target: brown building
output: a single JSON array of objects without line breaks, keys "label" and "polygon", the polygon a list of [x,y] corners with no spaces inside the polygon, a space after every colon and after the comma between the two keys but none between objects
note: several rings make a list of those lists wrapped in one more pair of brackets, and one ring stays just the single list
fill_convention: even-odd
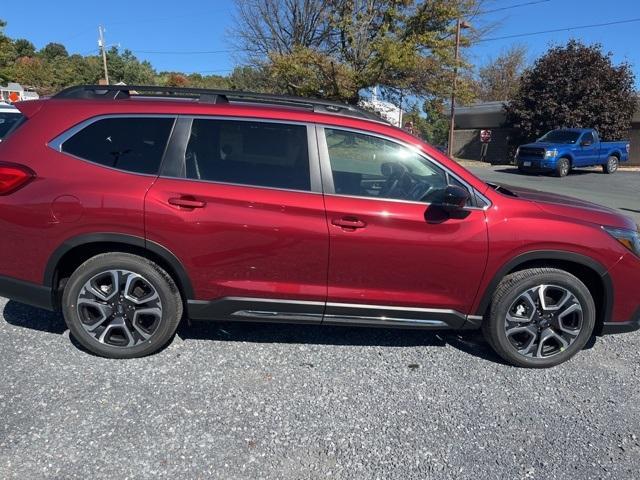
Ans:
[{"label": "brown building", "polygon": [[[507,163],[512,160],[508,152],[508,143],[512,130],[503,126],[505,119],[503,108],[503,102],[487,102],[464,107],[456,107],[454,142],[453,149],[455,157],[471,160],[479,160],[481,147],[480,138],[480,132],[483,128],[492,130],[492,140],[487,151],[487,160],[496,163]],[[631,143],[630,160],[628,164],[633,165],[640,165],[640,107],[633,118],[632,127],[629,137]]]}]

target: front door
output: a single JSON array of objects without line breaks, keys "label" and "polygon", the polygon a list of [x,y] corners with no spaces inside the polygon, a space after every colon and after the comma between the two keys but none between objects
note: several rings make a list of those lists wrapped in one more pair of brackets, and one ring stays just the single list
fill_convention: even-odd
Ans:
[{"label": "front door", "polygon": [[168,176],[160,176],[146,196],[145,209],[147,239],[160,244],[174,253],[183,264],[193,284],[193,298],[189,298],[189,313],[192,318],[285,321],[320,323],[326,299],[328,237],[323,199],[319,189],[317,149],[309,150],[309,136],[315,147],[315,130],[307,125],[258,121],[203,118],[187,119],[181,118],[170,143]]},{"label": "front door", "polygon": [[471,205],[457,218],[444,218],[441,210],[430,204],[449,183],[468,188],[461,181],[416,151],[391,140],[353,131],[330,128],[319,128],[319,140],[323,171],[332,173],[323,177],[330,241],[328,297],[324,323],[353,322],[372,325],[443,326],[460,327],[465,321],[477,292],[488,254],[488,241],[484,209]]},{"label": "front door", "polygon": [[585,132],[582,136],[575,151],[575,166],[587,166],[592,165],[598,161],[599,151],[599,145],[595,141],[593,133],[589,132]]}]

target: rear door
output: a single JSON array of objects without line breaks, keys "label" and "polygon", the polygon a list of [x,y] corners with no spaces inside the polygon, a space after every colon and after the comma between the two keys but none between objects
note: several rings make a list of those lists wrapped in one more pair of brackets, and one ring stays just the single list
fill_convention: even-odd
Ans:
[{"label": "rear door", "polygon": [[184,265],[192,281],[195,294],[190,300],[189,309],[192,318],[227,318],[231,316],[238,320],[296,321],[314,323],[321,322],[327,291],[328,235],[323,199],[320,189],[319,168],[314,128],[304,124],[260,120],[200,117],[180,119],[175,129],[162,174],[147,194],[145,208],[147,239],[161,244],[173,252]]},{"label": "rear door", "polygon": [[374,325],[445,326],[459,327],[463,325],[477,291],[487,259],[488,245],[485,211],[471,202],[460,218],[444,218],[440,210],[429,204],[439,190],[451,183],[472,190],[454,176],[413,149],[388,139],[356,131],[327,127],[319,129],[320,150],[330,242],[328,298],[324,323],[357,323]]}]

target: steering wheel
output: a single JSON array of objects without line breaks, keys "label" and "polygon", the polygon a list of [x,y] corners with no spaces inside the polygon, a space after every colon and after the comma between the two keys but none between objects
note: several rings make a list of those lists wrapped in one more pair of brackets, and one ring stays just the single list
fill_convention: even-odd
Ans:
[{"label": "steering wheel", "polygon": [[412,181],[409,175],[408,169],[400,163],[394,162],[388,162],[381,165],[381,173],[386,179],[384,184],[380,192],[380,197],[385,197],[398,196],[398,192],[401,194],[400,198],[405,198],[407,184],[411,185]]}]

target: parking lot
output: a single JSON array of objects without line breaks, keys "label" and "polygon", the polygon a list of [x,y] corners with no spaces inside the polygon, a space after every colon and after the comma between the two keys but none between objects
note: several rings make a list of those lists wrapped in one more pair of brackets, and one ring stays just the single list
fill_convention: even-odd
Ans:
[{"label": "parking lot", "polygon": [[[71,339],[60,316],[0,298],[0,478],[190,478],[380,478],[496,478],[597,478],[636,479],[640,462],[640,333],[600,338],[567,364],[548,370],[523,370],[504,365],[477,333],[439,333],[374,329],[208,323],[182,325],[173,343],[156,356],[126,361],[107,360],[87,354]],[[596,172],[578,173],[563,179],[519,175],[505,166],[472,168],[486,179],[579,196],[617,208],[640,221],[640,172],[624,172],[609,177]]]}]

